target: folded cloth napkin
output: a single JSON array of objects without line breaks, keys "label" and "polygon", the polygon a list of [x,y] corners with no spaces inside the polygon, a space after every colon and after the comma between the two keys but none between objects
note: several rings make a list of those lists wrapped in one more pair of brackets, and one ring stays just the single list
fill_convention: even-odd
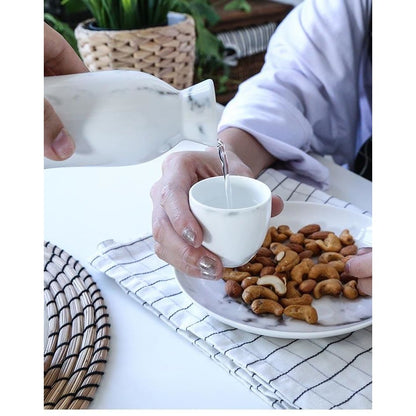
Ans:
[{"label": "folded cloth napkin", "polygon": [[[155,256],[152,236],[146,236],[129,242],[121,243],[110,240],[99,243],[98,253],[91,261],[92,265],[117,281],[124,291],[201,350],[274,408],[305,409],[369,409],[372,404],[372,333],[370,327],[351,333],[319,339],[282,339],[253,334],[227,325],[210,316],[181,291],[175,277],[174,268]],[[286,200],[318,202],[332,205],[359,212],[364,212],[351,204],[331,196],[322,191],[288,177],[270,168],[258,178],[268,185],[273,192]]]},{"label": "folded cloth napkin", "polygon": [[225,60],[229,65],[234,66],[238,64],[238,59],[253,55],[261,52],[266,51],[270,39],[277,26],[277,23],[268,23],[263,25],[251,26],[236,30],[218,33],[217,38],[221,40],[227,52]]}]

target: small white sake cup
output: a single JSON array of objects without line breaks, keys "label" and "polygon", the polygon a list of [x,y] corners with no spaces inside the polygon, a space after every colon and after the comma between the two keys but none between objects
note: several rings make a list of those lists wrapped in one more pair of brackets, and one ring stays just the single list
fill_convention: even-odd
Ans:
[{"label": "small white sake cup", "polygon": [[191,211],[203,229],[203,246],[220,257],[224,267],[238,267],[248,262],[262,245],[268,229],[271,215],[271,192],[268,186],[258,180],[247,177],[229,175],[232,198],[230,208],[227,207],[227,203],[224,177],[220,176],[208,178],[194,184],[189,191],[189,199]]}]

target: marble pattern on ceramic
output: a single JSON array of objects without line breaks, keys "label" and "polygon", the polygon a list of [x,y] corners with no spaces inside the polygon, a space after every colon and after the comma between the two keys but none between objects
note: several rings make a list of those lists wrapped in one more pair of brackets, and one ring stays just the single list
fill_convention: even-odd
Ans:
[{"label": "marble pattern on ceramic", "polygon": [[182,140],[189,140],[212,146],[216,146],[218,117],[214,86],[212,80],[205,80],[200,83],[180,91],[154,76],[137,71],[115,70],[45,77],[45,96],[49,101],[76,143],[76,153],[64,161],[55,162],[45,158],[45,167],[92,166],[121,166],[132,165],[149,161],[168,151]]},{"label": "marble pattern on ceramic", "polygon": [[341,297],[337,298],[326,296],[312,302],[317,311],[319,319],[317,324],[313,325],[285,316],[279,317],[269,314],[257,315],[252,312],[249,306],[241,300],[231,298],[225,294],[224,281],[220,280],[215,282],[191,278],[177,272],[177,277],[180,285],[187,294],[210,314],[227,324],[247,331],[264,335],[286,338],[312,338],[319,333],[319,337],[351,332],[357,329],[367,326],[371,323],[372,309],[372,299],[364,297],[352,301]]},{"label": "marble pattern on ceramic", "polygon": [[[313,305],[318,311],[318,323],[313,325],[288,317],[277,317],[269,314],[255,315],[243,301],[230,298],[225,293],[224,280],[211,281],[189,277],[176,270],[177,280],[184,292],[211,315],[231,326],[250,332],[263,335],[285,338],[315,338],[338,335],[354,331],[372,324],[372,297],[360,297],[354,300],[349,300],[341,296],[337,298],[325,296],[318,300],[313,300]],[[348,228],[355,237],[358,246],[371,246],[372,241],[371,218],[364,215],[357,214],[344,209],[310,203],[298,202],[286,202],[284,211],[270,222],[274,225],[288,224],[294,231],[309,223],[320,223],[323,229],[331,230],[339,234],[343,229]]]}]

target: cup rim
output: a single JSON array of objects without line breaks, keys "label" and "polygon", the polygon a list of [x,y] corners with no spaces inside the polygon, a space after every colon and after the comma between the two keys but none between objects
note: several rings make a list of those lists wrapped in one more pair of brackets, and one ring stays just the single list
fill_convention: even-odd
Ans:
[{"label": "cup rim", "polygon": [[230,208],[214,207],[210,205],[205,204],[201,202],[194,197],[194,192],[197,187],[203,182],[210,181],[218,181],[220,177],[223,181],[223,175],[219,175],[200,180],[193,185],[192,186],[189,191],[189,199],[192,200],[193,204],[215,211],[230,211],[228,212],[237,211],[244,211],[259,207],[271,200],[271,191],[269,187],[265,184],[257,179],[246,176],[236,175],[230,175],[231,180],[235,179],[250,182],[255,182],[263,188],[268,195],[264,200],[254,205],[248,207],[236,208]]}]

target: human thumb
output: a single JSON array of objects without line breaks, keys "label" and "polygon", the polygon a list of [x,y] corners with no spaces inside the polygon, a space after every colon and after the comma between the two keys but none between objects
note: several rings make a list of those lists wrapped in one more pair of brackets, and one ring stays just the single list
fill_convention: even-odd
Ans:
[{"label": "human thumb", "polygon": [[44,156],[49,159],[58,161],[67,159],[75,152],[75,144],[72,138],[65,129],[60,119],[47,99],[44,99]]},{"label": "human thumb", "polygon": [[345,272],[349,275],[353,276],[357,278],[364,278],[372,276],[372,253],[371,251],[361,255],[354,256],[350,259],[349,259],[345,265]]}]

